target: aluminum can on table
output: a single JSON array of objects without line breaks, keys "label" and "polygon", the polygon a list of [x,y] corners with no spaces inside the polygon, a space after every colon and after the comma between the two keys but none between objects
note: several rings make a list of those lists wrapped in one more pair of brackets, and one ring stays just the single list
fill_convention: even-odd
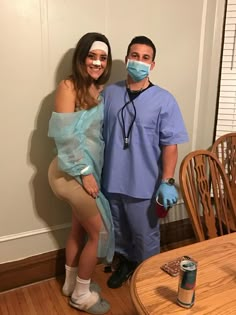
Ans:
[{"label": "aluminum can on table", "polygon": [[185,308],[190,308],[193,306],[195,299],[195,288],[196,282],[197,268],[197,264],[195,261],[189,260],[182,260],[180,263],[180,268],[179,281],[178,292],[177,303],[181,306]]}]

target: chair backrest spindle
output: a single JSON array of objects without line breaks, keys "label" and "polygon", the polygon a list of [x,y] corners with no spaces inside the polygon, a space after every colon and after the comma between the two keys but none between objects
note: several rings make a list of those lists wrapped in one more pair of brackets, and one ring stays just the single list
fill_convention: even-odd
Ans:
[{"label": "chair backrest spindle", "polygon": [[182,161],[180,168],[180,186],[185,204],[187,210],[192,223],[196,238],[199,242],[209,238],[213,238],[236,230],[236,207],[234,203],[232,192],[224,168],[215,154],[207,150],[197,150],[188,154]]},{"label": "chair backrest spindle", "polygon": [[225,170],[225,172],[229,180],[230,185],[232,190],[234,199],[236,204],[236,132],[232,132],[234,133],[229,133],[225,134],[220,137],[214,142],[212,146],[211,151],[216,154],[218,158],[222,164]]}]

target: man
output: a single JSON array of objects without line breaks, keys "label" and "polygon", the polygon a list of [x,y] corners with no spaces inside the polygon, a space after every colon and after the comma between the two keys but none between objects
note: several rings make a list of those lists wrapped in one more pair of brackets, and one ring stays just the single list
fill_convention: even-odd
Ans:
[{"label": "man", "polygon": [[160,252],[160,244],[159,221],[155,210],[157,197],[167,209],[177,202],[178,194],[174,184],[174,174],[178,155],[177,144],[188,141],[188,137],[178,105],[172,95],[167,91],[150,82],[149,73],[155,66],[156,49],[152,41],[144,36],[136,36],[129,44],[126,57],[127,79],[107,87],[104,91],[105,112],[104,120],[105,157],[103,173],[103,189],[110,202],[115,231],[116,253],[121,255],[120,263],[118,267],[108,280],[108,286],[112,288],[120,287],[125,280],[131,275],[138,264],[147,258]]}]

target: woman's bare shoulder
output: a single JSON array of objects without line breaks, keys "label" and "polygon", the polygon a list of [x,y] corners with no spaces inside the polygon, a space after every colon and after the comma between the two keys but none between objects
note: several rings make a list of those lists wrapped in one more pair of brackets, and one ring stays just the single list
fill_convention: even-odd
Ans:
[{"label": "woman's bare shoulder", "polygon": [[74,85],[72,81],[67,79],[68,80],[63,80],[59,83],[56,91],[55,102],[55,111],[60,112],[74,112],[75,106],[76,97],[76,93],[74,87]]},{"label": "woman's bare shoulder", "polygon": [[61,81],[58,85],[57,89],[60,89],[70,91],[74,93],[75,93],[74,83],[69,79],[65,79]]}]

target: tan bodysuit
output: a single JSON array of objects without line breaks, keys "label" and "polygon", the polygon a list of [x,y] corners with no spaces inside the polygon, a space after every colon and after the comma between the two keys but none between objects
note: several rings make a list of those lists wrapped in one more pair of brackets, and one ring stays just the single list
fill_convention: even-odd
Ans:
[{"label": "tan bodysuit", "polygon": [[99,213],[95,199],[88,194],[82,186],[73,177],[62,171],[58,169],[57,158],[55,158],[51,163],[49,167],[48,175],[49,183],[54,193],[58,198],[63,200],[67,202],[72,208],[76,212],[78,220],[81,221],[86,219]]}]

